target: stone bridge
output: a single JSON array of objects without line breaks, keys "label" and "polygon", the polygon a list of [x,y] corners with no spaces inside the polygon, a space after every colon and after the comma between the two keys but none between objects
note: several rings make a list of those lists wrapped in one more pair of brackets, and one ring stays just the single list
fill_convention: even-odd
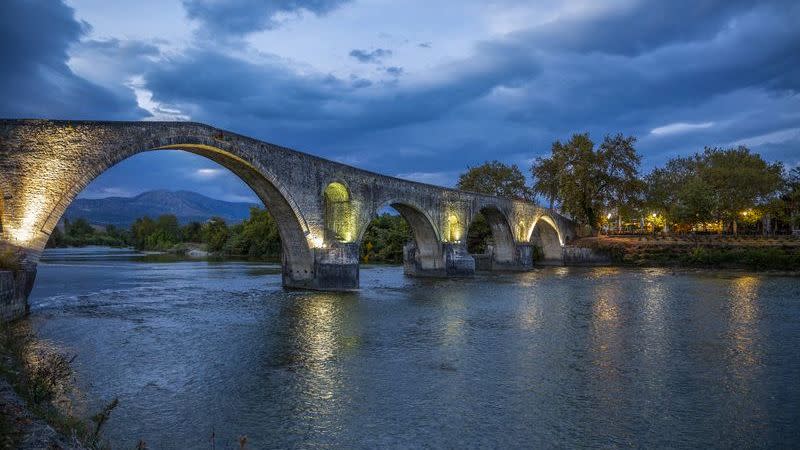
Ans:
[{"label": "stone bridge", "polygon": [[534,245],[541,249],[545,262],[561,263],[563,245],[575,236],[575,228],[569,220],[536,204],[428,185],[373,173],[201,124],[185,122],[113,122],[29,120],[0,120],[0,264],[15,270],[1,272],[4,289],[15,294],[0,302],[0,317],[8,319],[22,315],[27,311],[27,297],[32,287],[38,261],[49,236],[70,203],[96,177],[119,162],[144,151],[179,149],[207,157],[232,171],[254,190],[277,222],[283,247],[282,268],[283,285],[294,289],[351,290],[359,287],[359,252],[361,239],[370,221],[386,206],[394,207],[410,224],[414,239],[404,249],[405,273],[415,276],[452,277],[473,275],[476,261],[467,251],[465,240],[470,222],[481,211],[491,226],[494,242],[490,268],[500,270],[526,270],[533,266]]}]

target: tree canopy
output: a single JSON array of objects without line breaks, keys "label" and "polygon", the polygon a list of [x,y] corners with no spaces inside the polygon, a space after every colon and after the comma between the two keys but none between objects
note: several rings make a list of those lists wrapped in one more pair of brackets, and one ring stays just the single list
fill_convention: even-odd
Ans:
[{"label": "tree canopy", "polygon": [[736,234],[739,222],[752,223],[767,209],[776,210],[774,203],[778,198],[784,184],[782,163],[767,163],[760,155],[753,153],[746,147],[740,146],[731,149],[709,148],[692,156],[672,159],[662,168],[656,168],[646,178],[646,207],[664,216],[667,223],[685,227],[693,224],[714,221],[729,223]]},{"label": "tree canopy", "polygon": [[469,167],[467,171],[461,174],[457,183],[458,189],[479,193],[515,199],[528,200],[533,200],[533,190],[527,186],[525,177],[516,164],[508,165],[495,160],[475,167]]},{"label": "tree canopy", "polygon": [[637,138],[620,134],[606,137],[598,148],[587,133],[573,135],[569,141],[563,143],[559,141],[553,143],[550,157],[537,157],[530,171],[534,177],[534,190],[552,202],[558,201],[562,210],[579,223],[596,228],[600,223],[601,214],[604,209],[614,206],[618,207],[630,201],[641,190],[638,175],[640,157],[634,147]]}]

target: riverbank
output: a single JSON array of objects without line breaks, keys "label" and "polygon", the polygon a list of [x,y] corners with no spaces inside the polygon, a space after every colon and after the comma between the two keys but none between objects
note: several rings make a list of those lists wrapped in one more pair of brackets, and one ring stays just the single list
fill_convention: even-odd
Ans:
[{"label": "riverbank", "polygon": [[116,404],[91,418],[93,425],[71,414],[73,377],[72,358],[57,351],[36,338],[25,322],[16,322],[8,324],[0,324],[0,448],[31,450],[37,449],[98,449],[111,448],[101,439],[101,429]]},{"label": "riverbank", "polygon": [[7,380],[0,378],[0,448],[7,449],[32,450],[47,449],[81,450],[86,448],[59,433],[44,420],[38,417],[31,412],[26,401],[21,398]]},{"label": "riverbank", "polygon": [[612,264],[641,267],[646,266],[713,269],[741,269],[757,271],[784,271],[788,273],[795,273],[800,270],[800,238],[788,236],[773,237],[745,236],[601,236],[581,239],[573,244],[579,247],[588,248],[597,253],[607,255]]}]

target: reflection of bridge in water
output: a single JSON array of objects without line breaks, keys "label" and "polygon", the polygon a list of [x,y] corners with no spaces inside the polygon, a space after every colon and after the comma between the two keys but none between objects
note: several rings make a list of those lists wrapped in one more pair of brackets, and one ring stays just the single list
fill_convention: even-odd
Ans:
[{"label": "reflection of bridge in water", "polygon": [[15,300],[0,306],[0,317],[15,317],[24,313],[38,262],[49,236],[69,204],[92,180],[120,161],[147,150],[183,150],[204,156],[231,170],[254,190],[277,222],[283,247],[283,283],[286,287],[348,291],[359,286],[359,252],[361,239],[370,221],[386,206],[394,207],[409,223],[414,237],[404,250],[405,271],[408,275],[446,277],[473,275],[476,263],[465,247],[466,231],[477,213],[483,213],[491,227],[494,244],[489,266],[496,270],[525,270],[533,267],[533,246],[540,246],[545,260],[562,262],[562,246],[576,235],[572,223],[556,213],[535,204],[439,187],[376,174],[197,123],[179,122],[104,122],[29,120],[1,120],[0,133],[0,248],[8,264],[21,269],[0,279],[0,292],[4,286],[16,292]]}]

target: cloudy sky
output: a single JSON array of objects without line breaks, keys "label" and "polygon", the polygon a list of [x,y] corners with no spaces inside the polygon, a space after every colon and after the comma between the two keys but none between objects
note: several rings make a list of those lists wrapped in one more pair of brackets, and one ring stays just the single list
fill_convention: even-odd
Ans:
[{"label": "cloudy sky", "polygon": [[[465,168],[493,158],[527,168],[534,157],[549,152],[551,142],[585,130],[598,140],[606,133],[636,134],[645,172],[673,156],[702,150],[703,146],[747,145],[771,160],[782,160],[792,167],[800,161],[800,1],[663,0],[526,0],[145,0],[112,2],[105,0],[4,0],[0,24],[0,116],[136,120],[195,120],[378,172],[449,186]],[[251,199],[255,196],[232,175],[207,160],[180,152],[158,152],[130,158],[97,179],[82,196],[132,195],[153,188],[190,189],[228,200]]]}]

